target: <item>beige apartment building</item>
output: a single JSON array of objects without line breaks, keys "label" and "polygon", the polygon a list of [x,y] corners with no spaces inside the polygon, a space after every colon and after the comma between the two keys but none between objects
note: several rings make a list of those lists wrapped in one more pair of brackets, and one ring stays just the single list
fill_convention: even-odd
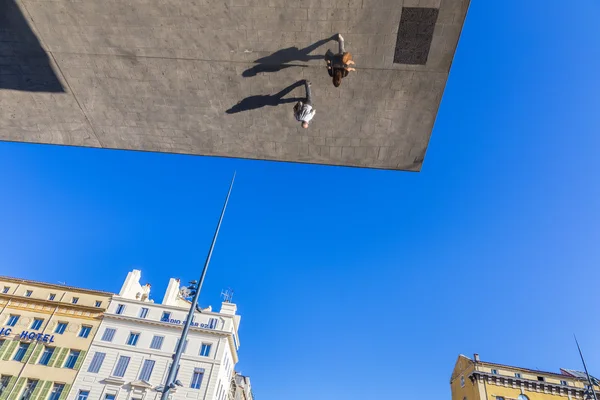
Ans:
[{"label": "beige apartment building", "polygon": [[6,277],[0,277],[0,400],[63,400],[67,396],[100,324],[104,313],[109,304],[112,293]]}]

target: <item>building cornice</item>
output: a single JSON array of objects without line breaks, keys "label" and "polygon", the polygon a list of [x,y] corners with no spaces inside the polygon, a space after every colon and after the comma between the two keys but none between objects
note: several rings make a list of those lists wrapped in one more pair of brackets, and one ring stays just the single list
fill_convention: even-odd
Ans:
[{"label": "building cornice", "polygon": [[[510,386],[514,388],[518,387],[532,391],[562,395],[566,396],[570,394],[577,397],[583,397],[587,389],[582,388],[557,384],[546,382],[537,381],[521,378],[499,375],[475,370],[470,373],[468,377],[472,382],[484,382],[498,386]],[[541,372],[540,371],[538,375],[547,375]]]},{"label": "building cornice", "polygon": [[[103,314],[108,306],[94,307],[81,304],[76,304],[54,300],[42,299],[10,294],[0,294],[0,299],[6,300],[7,305],[8,301],[12,301],[8,307],[12,309],[18,309],[29,310],[29,308],[27,307],[18,306],[21,304],[30,304],[48,306],[54,308],[74,309],[78,311],[86,311],[86,312]],[[67,313],[64,315],[71,315]],[[41,311],[40,309],[35,311]]]},{"label": "building cornice", "polygon": [[56,284],[47,283],[33,280],[29,280],[11,277],[4,276],[0,276],[0,280],[21,284],[26,284],[38,286],[46,288],[54,288],[62,290],[70,291],[74,291],[82,293],[99,295],[111,297],[116,295],[114,293],[91,289],[82,288],[71,286]]},{"label": "building cornice", "polygon": [[[126,298],[116,295],[114,295],[112,299],[113,301],[133,304],[140,305],[144,306],[145,305],[153,306],[165,309],[171,311],[188,312],[189,308],[177,306],[167,305],[159,303],[149,302]],[[213,316],[233,319],[234,315],[224,314],[213,311],[202,311],[200,314]]]}]

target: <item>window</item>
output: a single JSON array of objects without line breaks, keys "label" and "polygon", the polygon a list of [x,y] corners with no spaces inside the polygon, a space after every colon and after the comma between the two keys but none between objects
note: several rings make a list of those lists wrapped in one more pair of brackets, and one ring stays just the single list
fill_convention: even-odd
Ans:
[{"label": "window", "polygon": [[199,389],[201,386],[202,381],[204,373],[204,369],[200,368],[195,368],[194,371],[190,387],[194,389]]},{"label": "window", "polygon": [[491,372],[492,374],[497,375],[498,373],[499,372],[495,369],[492,369]]},{"label": "window", "polygon": [[112,342],[113,339],[116,331],[116,329],[112,328],[106,328],[101,339],[103,341]]},{"label": "window", "polygon": [[42,324],[44,320],[42,319],[35,318],[31,326],[31,329],[34,330],[38,330],[40,329]]},{"label": "window", "polygon": [[465,385],[465,381],[464,376],[461,376],[460,380],[461,386],[462,387],[466,386]]},{"label": "window", "polygon": [[64,368],[73,369],[80,354],[80,350],[70,350],[70,352],[66,361],[64,365]]},{"label": "window", "polygon": [[515,373],[515,377],[517,378],[521,378],[522,377],[520,373]]},{"label": "window", "polygon": [[147,309],[149,308],[142,307],[141,309],[140,316],[138,317],[142,318],[146,318],[147,315],[149,310]]},{"label": "window", "polygon": [[73,297],[72,300],[72,304],[77,304],[79,300],[79,298],[77,297]]},{"label": "window", "polygon": [[7,322],[6,325],[13,327],[14,327],[19,319],[20,316],[19,315],[15,315],[11,314],[9,317]]},{"label": "window", "polygon": [[88,337],[91,331],[92,327],[90,326],[83,325],[81,328],[79,335],[79,337],[86,338]]},{"label": "window", "polygon": [[163,312],[161,319],[161,321],[168,322],[171,318],[171,313],[169,312]]},{"label": "window", "polygon": [[4,294],[7,294],[9,292],[10,288],[9,286],[4,286],[3,291]]},{"label": "window", "polygon": [[89,391],[86,391],[80,390],[78,395],[77,400],[87,400],[89,395]]},{"label": "window", "polygon": [[132,333],[134,332],[130,333],[130,334],[126,344],[128,345],[135,346],[136,346],[137,343],[140,335],[139,333]]},{"label": "window", "polygon": [[113,375],[117,377],[122,377],[124,376],[130,361],[130,357],[124,356],[120,356],[120,357],[116,365]]},{"label": "window", "polygon": [[118,304],[115,313],[119,315],[123,313],[125,308],[125,305],[121,304]]},{"label": "window", "polygon": [[7,386],[10,380],[11,376],[5,375],[1,375],[0,378],[0,394],[2,394],[4,390]]},{"label": "window", "polygon": [[538,376],[537,379],[538,381],[543,382],[545,381],[545,378],[541,376]]},{"label": "window", "polygon": [[93,373],[98,373],[101,367],[103,362],[106,355],[105,353],[100,352],[96,352],[93,357],[91,362],[88,368],[88,372]]},{"label": "window", "polygon": [[115,395],[113,394],[106,394],[105,396],[105,400],[115,400]]},{"label": "window", "polygon": [[44,365],[48,365],[49,361],[51,358],[54,352],[55,348],[53,347],[51,347],[45,346],[44,352],[43,352],[41,357],[39,361],[39,364]]},{"label": "window", "polygon": [[49,400],[59,400],[60,397],[64,388],[64,384],[59,383],[55,383],[53,387],[50,395],[48,399]]},{"label": "window", "polygon": [[504,397],[498,396],[496,396],[496,400],[505,400]]},{"label": "window", "polygon": [[[182,353],[185,353],[186,351],[189,340],[187,338],[186,341],[184,344],[182,351]],[[180,338],[178,338],[175,346],[174,351],[176,351],[180,341]]]},{"label": "window", "polygon": [[29,347],[30,343],[20,343],[17,351],[14,356],[13,360],[21,362],[23,359],[26,352]]},{"label": "window", "polygon": [[[32,293],[32,290],[27,290],[25,294],[26,297],[31,297]],[[35,382],[37,382],[36,380]]]},{"label": "window", "polygon": [[522,394],[518,396],[518,400],[529,400],[529,399],[526,395]]},{"label": "window", "polygon": [[55,333],[59,334],[63,334],[67,327],[68,323],[64,322],[58,322],[57,326],[55,329]]},{"label": "window", "polygon": [[102,303],[102,301],[95,301],[95,307],[101,307]]},{"label": "window", "polygon": [[216,329],[217,327],[217,322],[218,322],[217,318],[211,318],[209,319],[208,328],[211,329]]},{"label": "window", "polygon": [[155,360],[147,360],[149,359],[145,360],[141,371],[138,379],[146,382],[149,382],[155,364]]},{"label": "window", "polygon": [[38,383],[38,380],[36,380],[28,379],[24,390],[20,398],[20,400],[28,400],[30,399],[33,392]]},{"label": "window", "polygon": [[49,299],[49,301],[53,301],[55,299],[56,295],[57,294],[52,293],[50,294],[49,295],[48,301]]},{"label": "window", "polygon": [[160,350],[162,346],[164,338],[165,337],[159,336],[154,336],[151,342],[150,347],[151,349],[155,349]]},{"label": "window", "polygon": [[202,343],[200,351],[200,356],[203,356],[208,357],[210,353],[211,348],[211,344]]},{"label": "window", "polygon": [[568,386],[568,382],[564,380],[561,380],[560,384],[563,386]]}]

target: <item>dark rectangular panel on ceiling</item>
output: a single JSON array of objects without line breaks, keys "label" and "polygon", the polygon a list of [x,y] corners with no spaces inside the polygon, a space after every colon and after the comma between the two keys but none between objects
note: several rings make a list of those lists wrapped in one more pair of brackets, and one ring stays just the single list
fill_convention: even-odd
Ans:
[{"label": "dark rectangular panel on ceiling", "polygon": [[416,8],[406,7],[402,9],[395,49],[394,59],[394,63],[418,65],[425,65],[427,61],[433,37],[434,30],[439,11],[437,8]]}]

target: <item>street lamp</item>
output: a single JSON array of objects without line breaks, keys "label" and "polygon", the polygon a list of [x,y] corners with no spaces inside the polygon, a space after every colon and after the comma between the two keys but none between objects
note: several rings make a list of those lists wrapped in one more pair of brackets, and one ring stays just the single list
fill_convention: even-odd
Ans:
[{"label": "street lamp", "polygon": [[161,400],[168,400],[169,396],[169,391],[177,386],[183,386],[181,382],[175,379],[181,357],[189,330],[195,311],[201,312],[197,302],[212,254],[214,247],[229,199],[235,178],[235,173],[234,173],[222,210],[203,269],[198,283],[195,281],[190,282],[190,286],[183,289],[189,296],[193,296],[187,318],[184,325],[181,337],[177,346],[169,372],[165,383],[162,388]]}]

